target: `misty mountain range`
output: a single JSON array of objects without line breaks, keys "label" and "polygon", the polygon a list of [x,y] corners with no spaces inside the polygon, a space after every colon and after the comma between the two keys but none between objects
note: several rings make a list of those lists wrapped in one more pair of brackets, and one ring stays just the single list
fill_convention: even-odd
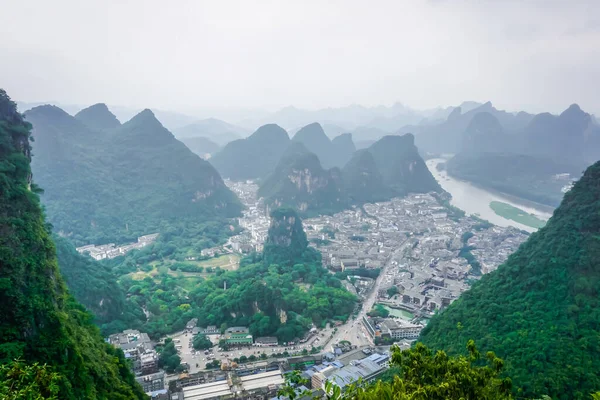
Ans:
[{"label": "misty mountain range", "polygon": [[[427,110],[416,110],[399,103],[390,106],[367,107],[360,105],[352,105],[344,107],[307,110],[290,106],[274,112],[269,112],[262,110],[239,110],[228,113],[217,111],[212,114],[207,110],[198,114],[194,113],[168,111],[153,108],[152,111],[165,127],[173,132],[178,137],[211,136],[207,133],[220,133],[231,132],[240,137],[245,137],[262,125],[273,123],[278,124],[293,134],[302,127],[314,122],[319,122],[323,127],[327,135],[332,138],[342,133],[354,133],[356,140],[377,139],[385,134],[394,133],[404,126],[409,125],[429,124],[445,120],[455,107],[438,108]],[[56,105],[72,116],[87,106],[52,102],[17,102],[20,112],[24,112],[34,107],[47,104]],[[130,107],[108,105],[112,113],[121,121],[127,121],[142,110]],[[465,112],[482,105],[480,103],[467,101],[459,105]],[[228,137],[230,141],[239,137]],[[198,132],[199,128],[205,132]]]}]

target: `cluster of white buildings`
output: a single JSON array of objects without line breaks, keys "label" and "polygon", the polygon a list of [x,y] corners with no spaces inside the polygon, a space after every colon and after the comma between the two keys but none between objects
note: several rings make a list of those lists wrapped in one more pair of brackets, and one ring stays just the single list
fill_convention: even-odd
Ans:
[{"label": "cluster of white buildings", "polygon": [[113,242],[105,245],[88,245],[76,248],[79,253],[83,254],[87,253],[93,258],[97,260],[108,259],[114,258],[125,254],[134,249],[140,249],[154,242],[158,236],[158,233],[156,233],[138,237],[137,242],[119,246],[117,247]]}]

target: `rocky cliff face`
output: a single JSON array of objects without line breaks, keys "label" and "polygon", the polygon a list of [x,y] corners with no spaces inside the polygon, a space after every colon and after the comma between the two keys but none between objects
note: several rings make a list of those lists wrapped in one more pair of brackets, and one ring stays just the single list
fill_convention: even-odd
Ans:
[{"label": "rocky cliff face", "polygon": [[258,194],[266,199],[267,205],[271,207],[289,206],[294,207],[306,214],[330,213],[343,209],[346,200],[343,191],[340,171],[336,168],[329,170],[323,169],[316,155],[310,152],[300,143],[292,143],[278,164],[275,170],[260,186]]}]

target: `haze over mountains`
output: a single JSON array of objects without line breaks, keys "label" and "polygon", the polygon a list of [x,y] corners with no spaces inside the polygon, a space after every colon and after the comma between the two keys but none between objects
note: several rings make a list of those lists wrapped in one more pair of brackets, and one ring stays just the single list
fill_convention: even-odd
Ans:
[{"label": "haze over mountains", "polygon": [[[358,205],[368,202],[388,200],[396,196],[403,196],[409,193],[423,193],[442,190],[434,179],[414,145],[413,135],[396,136],[392,135],[384,137],[366,149],[347,154],[350,158],[341,169],[336,165],[327,169],[320,160],[328,160],[330,166],[345,153],[336,149],[336,145],[349,150],[354,147],[349,134],[344,135],[331,142],[324,134],[319,124],[314,123],[303,128],[296,134],[275,168],[265,179],[260,181],[259,196],[265,197],[268,206],[272,208],[283,206],[290,206],[296,208],[305,215],[331,214],[353,205]],[[309,147],[319,154],[310,151]]]},{"label": "haze over mountains", "polygon": [[[427,131],[421,141],[425,149],[459,153],[447,163],[448,172],[452,175],[494,189],[551,206],[556,206],[560,203],[563,193],[562,189],[573,179],[577,179],[585,168],[600,158],[600,127],[594,123],[592,116],[579,108],[575,103],[558,116],[545,113],[533,116],[520,113],[511,117],[490,107],[471,116],[470,120],[461,137],[460,131],[469,118],[465,115],[456,115],[435,131]],[[454,137],[452,146],[448,146],[445,141],[447,136]]]},{"label": "haze over mountains", "polygon": [[184,216],[190,221],[200,221],[209,217],[228,217],[237,215],[242,207],[234,194],[227,189],[218,173],[210,164],[194,154],[165,129],[150,110],[143,111],[121,126],[105,105],[96,105],[78,113],[75,118],[55,106],[39,106],[27,112],[25,117],[33,126],[33,135],[36,139],[33,146],[34,157],[32,168],[40,185],[47,188],[42,198],[50,220],[58,232],[79,243],[124,242],[156,231],[161,224],[176,220]]},{"label": "haze over mountains", "polygon": [[[592,116],[573,105],[558,116],[548,114],[506,113],[487,103],[463,112],[455,107],[444,120],[430,121],[411,127],[416,133],[386,135],[363,143],[357,151],[353,132],[340,133],[331,140],[319,122],[308,123],[291,137],[279,124],[264,124],[248,137],[235,139],[220,146],[209,137],[227,136],[229,126],[215,120],[180,130],[181,142],[161,124],[152,111],[146,109],[122,124],[104,103],[90,106],[72,116],[55,106],[38,106],[24,115],[33,126],[33,172],[45,191],[41,198],[54,229],[61,272],[75,297],[96,314],[95,321],[105,329],[121,329],[135,323],[161,335],[171,331],[167,326],[181,326],[190,317],[178,303],[175,313],[164,305],[168,317],[142,295],[142,291],[130,276],[120,285],[116,271],[137,271],[137,260],[163,260],[177,248],[169,243],[130,258],[112,270],[76,252],[71,242],[82,244],[133,241],[138,235],[159,232],[167,238],[204,235],[206,223],[220,235],[213,243],[223,243],[223,234],[235,230],[229,218],[240,215],[241,204],[221,179],[256,180],[266,208],[272,212],[272,223],[261,259],[247,260],[244,267],[198,285],[184,300],[198,305],[194,313],[206,324],[248,324],[253,334],[274,335],[291,340],[305,333],[312,320],[298,317],[313,309],[317,298],[327,299],[327,304],[311,317],[314,324],[352,311],[355,298],[344,290],[336,277],[314,278],[322,275],[320,255],[308,247],[299,217],[332,214],[351,207],[415,193],[442,192],[420,153],[457,153],[445,164],[449,173],[495,189],[548,204],[560,201],[564,172],[574,176],[599,155],[600,130]],[[597,322],[595,294],[594,245],[597,170],[596,163],[566,196],[553,218],[497,271],[485,276],[447,310],[435,317],[422,335],[425,343],[457,354],[465,347],[465,337],[477,337],[479,347],[493,350],[506,357],[508,373],[525,395],[574,393],[578,399],[595,389],[596,352],[592,331]],[[567,357],[575,358],[578,364],[568,373],[554,366]],[[224,294],[222,276],[244,290]],[[284,274],[297,277],[299,282],[283,281],[270,264],[280,265]],[[265,279],[285,288],[285,294],[263,286]],[[304,279],[317,282],[308,292],[300,288]],[[519,314],[524,301],[531,312],[527,320]],[[534,354],[548,354],[548,348],[561,349],[539,360]],[[562,324],[556,339],[552,333],[557,320]],[[240,299],[244,298],[259,306],[260,312]],[[580,228],[581,240],[571,233]],[[276,316],[294,317],[289,323]],[[206,136],[193,136],[202,132],[213,132]],[[118,378],[130,382],[126,373]]]}]

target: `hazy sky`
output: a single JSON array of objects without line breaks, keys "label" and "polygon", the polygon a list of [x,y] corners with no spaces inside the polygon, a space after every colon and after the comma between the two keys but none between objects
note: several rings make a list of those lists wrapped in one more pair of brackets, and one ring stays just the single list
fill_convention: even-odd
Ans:
[{"label": "hazy sky", "polygon": [[464,100],[492,101],[498,108],[559,111],[576,102],[590,112],[600,113],[600,1],[437,0],[377,1],[332,0],[272,1],[250,0],[239,1],[91,0],[0,0],[0,83],[15,100],[89,104],[99,102],[130,106],[182,110],[231,107],[276,109],[290,104],[308,109],[356,103],[366,105],[389,104],[399,101],[416,109],[457,104]]}]

